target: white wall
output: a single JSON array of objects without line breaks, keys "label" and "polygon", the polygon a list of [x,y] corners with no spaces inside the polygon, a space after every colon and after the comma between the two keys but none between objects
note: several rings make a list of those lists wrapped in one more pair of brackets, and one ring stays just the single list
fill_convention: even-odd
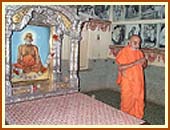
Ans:
[{"label": "white wall", "polygon": [[[102,32],[100,29],[98,32],[97,28],[95,31],[89,31],[89,44],[88,42],[89,46],[89,59],[105,59],[107,58],[107,54],[109,46],[110,43],[111,45],[111,32],[105,31],[107,32]],[[97,39],[98,36],[101,39]]]},{"label": "white wall", "polygon": [[[80,66],[83,65],[87,64],[86,60],[91,59],[106,59],[107,57],[108,49],[110,43],[111,45],[111,31],[108,31],[104,32],[100,30],[96,29],[95,31],[88,30],[84,28],[83,27],[82,34],[82,39],[80,43]],[[62,58],[65,59],[69,59],[70,47],[70,40],[68,36],[64,36],[62,51]],[[96,38],[100,37],[99,38],[99,39]]]},{"label": "white wall", "polygon": [[84,27],[81,33],[82,37],[80,44],[80,67],[81,71],[83,69],[88,69],[88,65],[89,61],[88,63],[89,51],[89,31],[87,31]]}]

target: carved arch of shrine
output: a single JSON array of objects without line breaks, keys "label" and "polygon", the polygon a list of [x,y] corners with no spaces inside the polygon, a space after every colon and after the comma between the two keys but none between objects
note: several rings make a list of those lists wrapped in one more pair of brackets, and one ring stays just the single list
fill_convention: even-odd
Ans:
[{"label": "carved arch of shrine", "polygon": [[[79,43],[81,39],[81,28],[83,21],[80,20],[76,14],[75,10],[67,6],[52,5],[48,6],[42,5],[44,6],[38,5],[40,6],[34,5],[16,5],[14,6],[10,5],[5,7],[5,95],[6,103],[8,103],[27,100],[32,99],[39,97],[41,97],[55,95],[58,93],[61,93],[74,92],[79,90],[78,66],[78,53]],[[56,91],[48,93],[41,95],[28,94],[25,96],[19,97],[18,95],[17,97],[13,96],[12,92],[13,88],[11,81],[12,66],[11,65],[11,37],[13,32],[15,31],[19,31],[25,28],[28,24],[35,25],[49,26],[53,26],[54,28],[54,35],[60,36],[58,37],[57,43],[53,41],[53,46],[56,46],[53,48],[56,48],[54,52],[55,53],[55,57],[53,57],[53,61],[55,61],[53,65],[53,69],[52,73],[54,78],[53,79],[53,80],[60,77],[57,77],[60,75],[61,71],[61,51],[62,45],[63,35],[67,35],[70,37],[71,41],[70,57],[69,80],[69,84],[70,86],[68,90],[61,90],[65,92],[56,92]]]}]

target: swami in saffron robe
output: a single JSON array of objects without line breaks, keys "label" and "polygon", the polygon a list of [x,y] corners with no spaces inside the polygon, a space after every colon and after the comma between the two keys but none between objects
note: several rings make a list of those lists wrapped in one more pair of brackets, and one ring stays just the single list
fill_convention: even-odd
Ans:
[{"label": "swami in saffron robe", "polygon": [[[118,71],[117,84],[120,85],[121,93],[121,105],[120,103],[121,110],[134,116],[141,119],[142,117],[143,119],[144,111],[144,75],[143,68],[141,64],[137,64],[132,67],[128,68],[122,72]],[[132,50],[129,45],[128,45],[121,50],[120,50],[117,56],[116,55],[116,60],[117,64],[127,64],[133,62],[142,58],[144,58],[144,57],[143,53],[139,50]]]},{"label": "swami in saffron robe", "polygon": [[39,71],[44,72],[48,69],[46,68],[42,65],[41,58],[40,58],[37,46],[36,46],[32,44],[23,44],[25,45],[20,45],[18,49],[18,56],[17,63],[13,64],[13,66],[17,68],[22,69],[24,73],[27,73],[34,72],[38,73]]}]

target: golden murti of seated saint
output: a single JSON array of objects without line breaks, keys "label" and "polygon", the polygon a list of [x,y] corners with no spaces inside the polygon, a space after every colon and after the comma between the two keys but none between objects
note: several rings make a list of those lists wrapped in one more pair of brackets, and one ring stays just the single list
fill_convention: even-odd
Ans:
[{"label": "golden murti of seated saint", "polygon": [[17,63],[13,64],[14,67],[22,70],[24,74],[25,73],[36,72],[36,73],[41,72],[43,73],[48,69],[43,66],[39,55],[38,48],[37,46],[32,44],[33,39],[32,37],[32,33],[27,33],[25,36],[24,41],[25,39],[25,44],[20,45],[18,48],[18,54]]}]

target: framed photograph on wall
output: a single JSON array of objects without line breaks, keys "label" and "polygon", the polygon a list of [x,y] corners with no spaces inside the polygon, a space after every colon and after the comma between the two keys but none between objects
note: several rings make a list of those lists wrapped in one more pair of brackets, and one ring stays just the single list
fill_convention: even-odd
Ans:
[{"label": "framed photograph on wall", "polygon": [[165,24],[162,24],[161,22],[160,26],[159,37],[159,47],[161,48],[165,48]]},{"label": "framed photograph on wall", "polygon": [[110,5],[95,5],[94,8],[94,12],[97,17],[104,20],[109,20],[110,10]]},{"label": "framed photograph on wall", "polygon": [[141,33],[141,24],[127,24],[126,27],[126,34],[125,38],[128,40],[132,35],[137,34],[135,35],[140,35]]},{"label": "framed photograph on wall", "polygon": [[163,5],[141,5],[141,19],[160,19],[165,18],[165,6]]},{"label": "framed photograph on wall", "polygon": [[158,31],[157,28],[157,24],[142,24],[141,26],[142,28],[141,33],[142,43],[142,47],[147,48],[152,48],[157,47],[158,38],[157,37],[158,33],[157,35]]},{"label": "framed photograph on wall", "polygon": [[165,46],[165,24],[163,23],[156,23],[152,24],[127,24],[113,25],[112,28],[112,43],[115,45],[125,45],[127,44],[130,37],[134,34],[140,35],[142,42],[141,47],[144,48],[164,48]]},{"label": "framed photograph on wall", "polygon": [[141,25],[139,24],[129,24],[125,25],[126,24],[122,25],[113,25],[112,34],[112,41],[114,45],[126,45],[130,37],[134,34],[140,35],[141,33]]},{"label": "framed photograph on wall", "polygon": [[77,8],[78,11],[78,15],[82,15],[87,17],[96,19],[109,20],[110,10],[110,5],[78,5]]},{"label": "framed photograph on wall", "polygon": [[165,17],[165,5],[113,5],[113,21],[125,21],[130,20],[128,21],[135,20],[156,19],[164,19]]},{"label": "framed photograph on wall", "polygon": [[125,19],[140,19],[140,10],[139,5],[125,5]]},{"label": "framed photograph on wall", "polygon": [[125,35],[126,29],[125,25],[113,25],[112,28],[112,40],[113,44],[118,45],[124,45],[125,43]]},{"label": "framed photograph on wall", "polygon": [[140,18],[140,11],[141,13],[140,9],[140,5],[113,5],[113,21],[123,21],[128,20],[132,20],[136,19],[134,20],[139,20]]},{"label": "framed photograph on wall", "polygon": [[121,20],[121,21],[125,20],[125,6],[123,5],[113,5],[113,11],[112,9],[113,13],[113,21],[117,21]]}]

